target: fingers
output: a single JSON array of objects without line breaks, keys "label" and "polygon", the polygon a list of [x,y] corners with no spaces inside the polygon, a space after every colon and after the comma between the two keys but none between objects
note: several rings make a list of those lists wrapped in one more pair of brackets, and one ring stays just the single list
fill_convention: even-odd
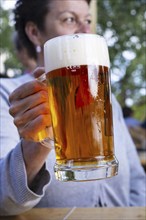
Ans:
[{"label": "fingers", "polygon": [[42,91],[42,90],[47,91],[47,89],[46,85],[41,82],[40,82],[36,80],[30,82],[28,82],[19,87],[13,92],[12,93],[9,98],[9,102],[12,103],[13,101],[22,99],[31,95],[37,92]]},{"label": "fingers", "polygon": [[19,87],[10,95],[9,99],[10,103],[10,107],[9,111],[11,115],[12,115],[14,119],[14,123],[16,126],[21,137],[26,139],[29,140],[37,140],[37,136],[40,131],[44,130],[47,126],[51,126],[51,119],[49,106],[49,102],[48,93],[46,85],[43,83],[36,80],[33,80],[33,81],[26,83]]},{"label": "fingers", "polygon": [[20,136],[20,137],[28,140],[32,140],[36,141],[38,138],[38,132],[45,129],[46,127],[50,127],[51,125],[51,120],[50,111],[49,107],[48,102],[44,102],[24,112],[21,110],[15,113],[11,114],[14,118],[14,123],[18,129]]},{"label": "fingers", "polygon": [[20,126],[19,131],[20,137],[25,139],[28,140],[38,141],[38,133],[43,130],[45,130],[46,126],[46,124],[50,124],[51,123],[51,119],[50,115],[39,115],[38,117],[34,118],[35,119],[28,122],[28,123],[23,126]]},{"label": "fingers", "polygon": [[44,67],[39,67],[35,69],[33,73],[33,76],[36,78],[40,77],[45,71]]},{"label": "fingers", "polygon": [[42,90],[42,91],[37,92],[34,94],[19,100],[18,98],[18,100],[14,100],[12,96],[11,97],[11,103],[10,101],[11,105],[9,111],[10,114],[14,117],[18,114],[22,114],[30,109],[34,108],[36,106],[46,102],[48,103],[48,95],[47,91]]},{"label": "fingers", "polygon": [[[50,117],[50,111],[49,107],[47,103],[43,103],[39,105],[34,108],[27,111],[23,113],[19,114],[16,115],[14,119],[14,124],[18,127],[23,127],[24,125],[24,128],[26,124],[32,121],[36,118],[40,116],[40,115],[44,115],[44,117],[48,115]],[[45,126],[50,126],[51,124],[51,119],[48,120],[50,121],[47,121],[45,117],[44,121],[45,119],[46,121]],[[23,118],[22,116],[23,114]]]},{"label": "fingers", "polygon": [[[24,84],[18,88],[10,95],[9,99],[10,103],[15,100],[18,100],[32,94],[37,92],[41,90],[47,90],[46,86],[40,81],[35,80],[31,82],[29,82]],[[44,73],[44,69],[43,67],[39,67],[35,69],[33,73],[34,77],[37,78]]]}]

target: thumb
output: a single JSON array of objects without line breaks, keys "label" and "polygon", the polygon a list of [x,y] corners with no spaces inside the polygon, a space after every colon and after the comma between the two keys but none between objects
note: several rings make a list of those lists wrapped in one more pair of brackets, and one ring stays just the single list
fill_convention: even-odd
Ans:
[{"label": "thumb", "polygon": [[33,71],[32,75],[33,73],[34,78],[38,78],[44,74],[45,72],[45,71],[44,67],[38,67]]}]

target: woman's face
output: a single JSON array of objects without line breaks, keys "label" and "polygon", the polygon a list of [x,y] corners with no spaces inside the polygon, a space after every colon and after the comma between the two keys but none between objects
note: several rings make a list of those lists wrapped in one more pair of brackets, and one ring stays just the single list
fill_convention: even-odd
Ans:
[{"label": "woman's face", "polygon": [[57,36],[68,34],[81,33],[91,33],[91,29],[90,25],[91,21],[91,15],[89,11],[89,6],[85,0],[61,0],[63,1],[58,0],[54,0],[50,3],[49,8],[50,6],[50,11],[47,15],[45,21],[45,31],[41,33],[41,39],[43,45],[47,40]]}]

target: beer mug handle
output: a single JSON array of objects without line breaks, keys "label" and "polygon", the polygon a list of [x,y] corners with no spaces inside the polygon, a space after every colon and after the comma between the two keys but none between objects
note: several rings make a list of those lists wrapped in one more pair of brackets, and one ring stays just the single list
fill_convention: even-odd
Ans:
[{"label": "beer mug handle", "polygon": [[41,82],[45,82],[46,80],[46,74],[44,72],[43,74],[36,78],[36,80],[40,81]]},{"label": "beer mug handle", "polygon": [[[47,135],[48,136],[43,139],[39,141],[42,145],[48,148],[53,149],[54,147],[54,139],[50,137],[49,136],[50,132],[51,134],[52,129],[51,125],[50,127],[46,127],[44,132],[47,134]],[[45,84],[46,79],[46,75],[44,72],[42,75],[35,79],[41,82],[44,82]]]}]

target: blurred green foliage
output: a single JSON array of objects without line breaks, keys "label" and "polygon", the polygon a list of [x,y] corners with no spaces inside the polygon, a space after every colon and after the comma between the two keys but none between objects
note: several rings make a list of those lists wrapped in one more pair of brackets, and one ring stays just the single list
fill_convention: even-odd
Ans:
[{"label": "blurred green foliage", "polygon": [[[13,38],[14,26],[12,10],[4,10],[2,7],[2,5],[0,5],[0,55],[5,54],[6,58],[5,63],[4,61],[5,68],[5,72],[7,72],[7,69],[11,68],[12,69],[21,69],[23,68],[21,64],[19,62],[15,54],[15,49],[13,43]],[[1,66],[0,68],[0,73],[1,71]]]},{"label": "blurred green foliage", "polygon": [[146,0],[106,0],[97,0],[98,4],[98,19],[97,32],[105,37],[108,43],[111,63],[112,85],[112,89],[117,98],[122,106],[126,105],[128,100],[133,101],[132,107],[135,113],[135,117],[142,120],[146,117],[146,81]]}]

